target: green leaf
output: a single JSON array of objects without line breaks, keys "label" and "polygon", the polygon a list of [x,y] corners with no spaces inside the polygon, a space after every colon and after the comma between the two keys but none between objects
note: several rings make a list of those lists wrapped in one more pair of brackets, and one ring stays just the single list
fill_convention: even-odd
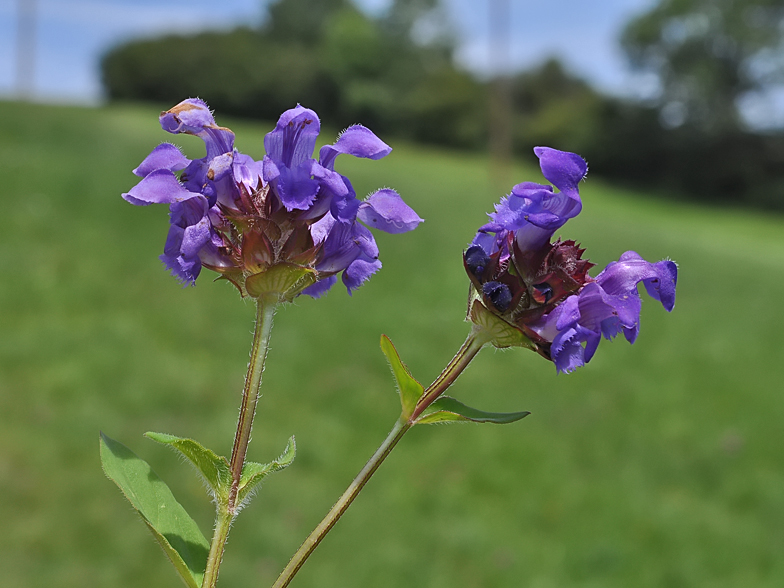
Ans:
[{"label": "green leaf", "polygon": [[415,379],[411,375],[408,369],[402,362],[394,346],[391,341],[386,335],[382,335],[380,344],[382,352],[385,354],[396,381],[400,397],[404,419],[408,419],[414,411],[417,403],[422,396],[424,389],[422,385]]},{"label": "green leaf", "polygon": [[191,439],[178,437],[164,433],[148,432],[144,435],[154,441],[171,447],[177,450],[195,466],[209,486],[213,495],[219,503],[225,503],[228,499],[231,483],[231,475],[228,462],[225,457],[219,456],[212,451],[204,447],[196,441]]},{"label": "green leaf", "polygon": [[237,504],[241,507],[245,505],[250,499],[261,481],[270,474],[281,470],[289,466],[293,461],[296,455],[296,446],[294,436],[290,437],[287,445],[282,455],[275,460],[266,464],[262,464],[254,462],[246,462],[243,467],[240,480],[237,497]]},{"label": "green leaf", "polygon": [[194,521],[176,500],[168,487],[155,473],[148,464],[123,445],[101,433],[100,438],[100,452],[103,469],[107,476],[116,483],[146,524],[189,588],[200,588],[203,578],[210,545]]},{"label": "green leaf", "polygon": [[527,416],[531,413],[527,411],[508,413],[495,413],[478,410],[470,407],[449,396],[442,396],[430,405],[415,422],[415,424],[426,424],[460,422],[468,422],[504,424],[514,422]]}]

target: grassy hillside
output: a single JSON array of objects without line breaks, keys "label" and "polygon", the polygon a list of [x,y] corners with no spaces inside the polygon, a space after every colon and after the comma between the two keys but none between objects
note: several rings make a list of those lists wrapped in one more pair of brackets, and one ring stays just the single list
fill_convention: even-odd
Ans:
[{"label": "grassy hillside", "polygon": [[[778,587],[784,585],[784,353],[782,349],[784,282],[784,218],[739,210],[701,208],[624,192],[590,178],[583,185],[584,211],[560,232],[581,242],[600,267],[632,248],[651,261],[670,256],[680,264],[678,300],[672,316],[646,297],[638,343],[604,342],[590,365],[566,377],[532,352],[483,352],[452,390],[464,402],[488,410],[531,410],[533,415],[512,426],[419,427],[410,433],[292,584],[298,588],[646,587]],[[213,511],[195,474],[166,449],[142,438],[147,429],[194,437],[221,453],[230,451],[254,313],[227,284],[212,284],[207,271],[195,288],[181,289],[157,261],[168,225],[165,207],[133,208],[118,196],[135,183],[130,171],[166,134],[159,129],[155,110],[139,107],[86,109],[0,103],[0,153],[4,218],[0,246],[0,584],[9,588],[170,587],[179,582],[147,531],[99,467],[98,430],[103,430],[149,460],[209,535]],[[381,185],[394,186],[427,221],[412,234],[378,237],[384,269],[350,298],[338,286],[324,300],[301,299],[278,313],[250,458],[261,462],[278,455],[290,434],[296,434],[300,453],[291,469],[272,477],[233,528],[220,585],[267,587],[383,438],[400,411],[387,366],[377,344],[381,333],[389,335],[418,380],[432,381],[463,340],[466,290],[460,252],[500,195],[493,193],[485,159],[397,144],[392,155],[378,163],[344,157],[337,163],[361,195]],[[240,149],[260,159],[266,126],[228,120],[218,121],[235,129]],[[534,155],[514,172],[514,182],[540,179]],[[177,141],[197,156],[201,141],[185,136]]]}]

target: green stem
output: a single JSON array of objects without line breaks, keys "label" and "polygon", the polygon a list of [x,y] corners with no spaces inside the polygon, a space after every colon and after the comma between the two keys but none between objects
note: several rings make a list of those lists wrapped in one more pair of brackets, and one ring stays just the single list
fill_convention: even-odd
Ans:
[{"label": "green stem", "polygon": [[230,463],[230,470],[232,482],[227,503],[217,505],[216,522],[207,562],[202,588],[215,588],[224,550],[231,524],[237,512],[236,500],[241,476],[249,443],[267,354],[277,299],[260,297],[257,301],[256,321],[250,358],[244,386],[240,411]]},{"label": "green stem", "polygon": [[406,420],[398,420],[387,437],[325,517],[302,544],[271,588],[285,588],[317,547],[326,535],[335,525],[361,491],[368,481],[408,430],[415,424],[415,419],[452,384],[486,343],[486,339],[479,336],[477,331],[473,330],[457,353],[435,381],[425,390],[412,416]]},{"label": "green stem", "polygon": [[202,588],[214,588],[217,581],[220,565],[222,561],[223,553],[233,518],[234,518],[225,507],[219,507],[216,516],[216,522],[209,553],[205,573],[202,584]]},{"label": "green stem", "polygon": [[308,558],[326,535],[334,526],[400,439],[412,425],[398,421],[388,436],[326,516],[312,532],[294,555],[273,586],[273,588],[283,588],[287,586]]},{"label": "green stem", "polygon": [[424,392],[409,420],[412,424],[421,414],[427,408],[454,382],[488,341],[484,336],[483,331],[474,328],[453,358],[436,379]]},{"label": "green stem", "polygon": [[277,302],[276,298],[258,298],[255,330],[249,365],[246,377],[239,417],[230,463],[230,470],[232,477],[232,486],[229,497],[229,510],[234,509],[241,474],[250,440],[253,422],[255,414],[264,367],[268,351],[270,335],[273,324],[273,318]]}]

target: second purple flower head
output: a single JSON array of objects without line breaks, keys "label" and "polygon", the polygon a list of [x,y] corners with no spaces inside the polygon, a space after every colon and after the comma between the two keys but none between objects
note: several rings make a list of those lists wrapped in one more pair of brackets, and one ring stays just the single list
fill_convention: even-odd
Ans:
[{"label": "second purple flower head", "polygon": [[[638,335],[641,303],[637,285],[642,282],[649,295],[660,302],[668,312],[674,308],[677,277],[677,265],[669,259],[650,264],[633,251],[628,251],[593,278],[587,272],[594,265],[582,257],[585,250],[571,240],[550,242],[554,232],[579,213],[583,207],[577,186],[587,173],[587,164],[579,155],[538,146],[535,150],[543,175],[553,186],[527,182],[516,185],[489,216],[491,221],[480,228],[464,255],[464,264],[472,285],[472,296],[469,303],[469,317],[475,322],[485,324],[488,316],[495,316],[495,322],[519,333],[524,344],[552,361],[559,372],[570,372],[591,360],[602,337],[609,339],[622,332],[631,344]],[[496,341],[497,346],[507,345]]]},{"label": "second purple flower head", "polygon": [[321,147],[318,160],[311,158],[321,124],[315,112],[301,106],[286,111],[264,141],[266,154],[261,162],[235,150],[233,131],[217,125],[207,105],[199,99],[187,99],[159,116],[164,131],[194,135],[205,141],[206,157],[190,161],[174,144],[162,143],[133,172],[143,179],[122,197],[134,205],[169,204],[171,224],[161,259],[174,276],[187,285],[195,282],[203,266],[217,272],[237,286],[243,296],[277,295],[287,301],[302,293],[317,297],[325,293],[336,282],[339,272],[350,294],[381,267],[375,238],[365,225],[393,234],[412,230],[423,220],[391,189],[379,189],[364,200],[359,200],[348,178],[334,170],[336,156],[344,154],[376,160],[388,155],[392,149],[366,128],[357,124],[345,130],[334,144]]}]

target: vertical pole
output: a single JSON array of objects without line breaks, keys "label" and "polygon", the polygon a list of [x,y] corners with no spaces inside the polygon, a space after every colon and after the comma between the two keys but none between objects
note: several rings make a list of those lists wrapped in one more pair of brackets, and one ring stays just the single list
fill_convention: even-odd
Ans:
[{"label": "vertical pole", "polygon": [[36,22],[37,0],[18,0],[16,63],[16,92],[19,99],[29,100],[34,96],[35,90],[36,32]]},{"label": "vertical pole", "polygon": [[509,59],[509,36],[511,13],[510,0],[489,0],[489,71],[493,72],[493,78],[490,85],[489,139],[491,186],[495,195],[507,193],[511,186],[512,132],[512,104]]}]

